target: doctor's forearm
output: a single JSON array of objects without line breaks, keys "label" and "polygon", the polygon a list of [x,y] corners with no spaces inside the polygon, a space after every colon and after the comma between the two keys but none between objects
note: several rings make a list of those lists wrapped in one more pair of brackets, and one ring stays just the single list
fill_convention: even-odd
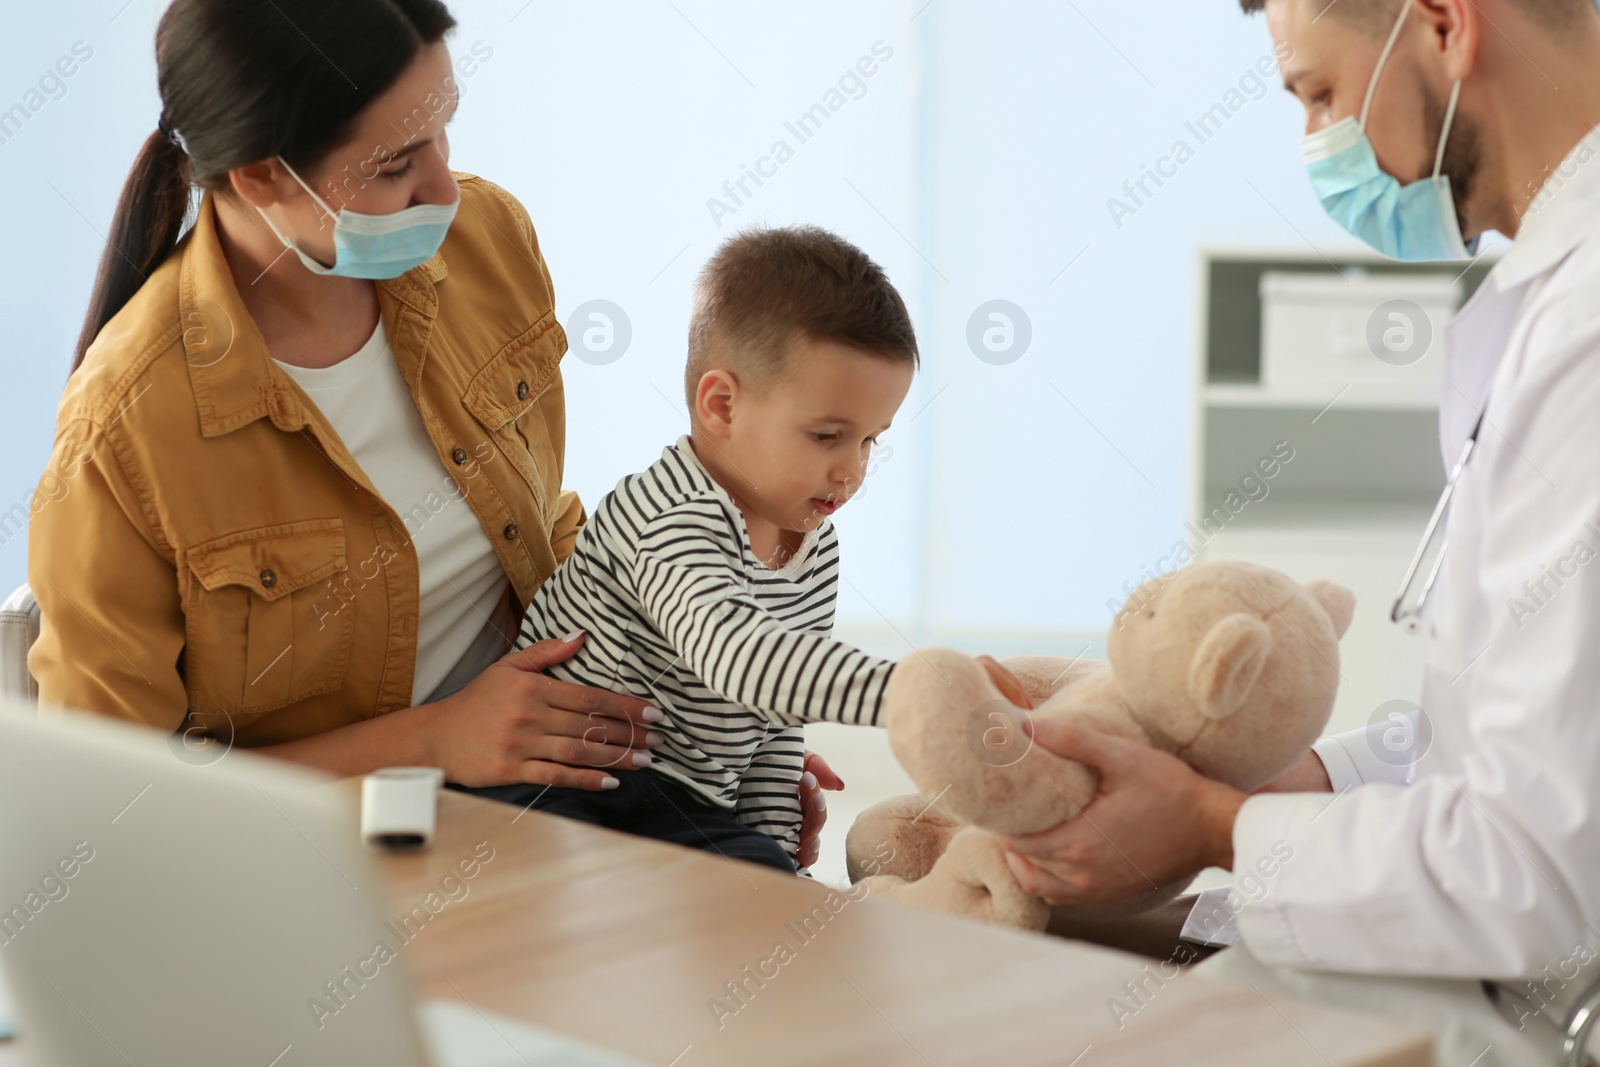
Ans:
[{"label": "doctor's forearm", "polygon": [[1201,867],[1213,866],[1231,870],[1234,862],[1233,834],[1235,821],[1239,811],[1249,795],[1230,786],[1196,775],[1200,784],[1194,799],[1195,825],[1200,843]]},{"label": "doctor's forearm", "polygon": [[1257,791],[1262,793],[1327,792],[1334,792],[1328,768],[1316,750],[1308,750],[1297,762]]}]

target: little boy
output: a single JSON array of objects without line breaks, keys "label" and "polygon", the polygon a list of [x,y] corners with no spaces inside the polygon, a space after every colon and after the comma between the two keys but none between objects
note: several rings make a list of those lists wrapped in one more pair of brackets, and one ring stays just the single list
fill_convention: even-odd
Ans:
[{"label": "little boy", "polygon": [[644,770],[611,770],[617,786],[601,792],[527,784],[471,790],[482,795],[794,871],[802,819],[798,793],[804,757],[802,722],[823,720],[875,726],[893,664],[831,639],[839,566],[838,541],[829,517],[859,489],[873,445],[907,395],[919,357],[904,302],[876,263],[846,241],[815,227],[747,231],[724,243],[698,279],[685,382],[692,427],[648,470],[624,479],[601,501],[578,538],[572,555],[538,591],[527,611],[516,647],[581,630],[588,635],[575,656],[545,671],[552,677],[645,698],[667,716],[654,727],[665,735]]}]

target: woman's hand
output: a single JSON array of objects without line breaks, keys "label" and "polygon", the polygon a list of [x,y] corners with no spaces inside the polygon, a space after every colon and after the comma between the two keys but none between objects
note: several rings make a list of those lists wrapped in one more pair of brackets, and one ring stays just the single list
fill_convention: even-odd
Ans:
[{"label": "woman's hand", "polygon": [[1086,904],[1110,901],[1174,881],[1209,866],[1232,867],[1232,824],[1246,794],[1200,775],[1177,757],[1143,744],[1057,721],[1031,720],[1027,728],[1036,743],[1059,756],[1089,765],[1101,775],[1096,796],[1078,816],[1037,834],[1004,838],[1008,862],[1023,889],[1051,904]]},{"label": "woman's hand", "polygon": [[435,765],[443,768],[447,779],[470,787],[527,783],[596,790],[616,787],[617,780],[602,768],[636,769],[652,762],[648,750],[664,742],[664,736],[645,725],[663,720],[664,714],[641,699],[553,679],[539,672],[573,656],[585,638],[580,632],[572,641],[547,640],[505,655],[459,692],[428,707],[427,743]]},{"label": "woman's hand", "polygon": [[843,790],[844,784],[820,755],[808,750],[805,754],[799,793],[803,816],[799,851],[796,858],[797,866],[803,868],[811,866],[816,862],[820,852],[820,833],[827,819],[826,800],[822,790]]}]

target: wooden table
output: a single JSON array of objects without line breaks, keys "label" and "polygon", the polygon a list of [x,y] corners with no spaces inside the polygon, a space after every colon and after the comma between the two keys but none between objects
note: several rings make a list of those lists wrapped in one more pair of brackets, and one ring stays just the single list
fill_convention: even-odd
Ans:
[{"label": "wooden table", "polygon": [[[402,952],[421,995],[455,999],[615,1048],[660,1067],[789,1064],[932,1067],[975,1064],[1131,1067],[1176,1063],[1225,1067],[1426,1067],[1431,1061],[1428,1037],[1393,1025],[1186,974],[1162,980],[1159,962],[1077,942],[973,923],[875,899],[856,899],[806,879],[445,790],[436,842],[427,852],[385,857],[391,921],[423,909]],[[1123,983],[1144,984],[1143,1006],[1117,1026],[1110,998],[1132,1004]],[[0,1067],[21,1066],[20,1050],[0,1044]],[[459,864],[493,855],[466,878]]]},{"label": "wooden table", "polygon": [[[649,1063],[676,1066],[806,1064],[930,1067],[971,1064],[1137,1067],[1166,1063],[1322,1067],[1424,1067],[1432,1062],[1427,1037],[1388,1024],[1185,974],[1157,985],[1160,963],[1108,949],[936,915],[880,900],[856,900],[804,878],[446,791],[441,799],[441,831],[431,851],[386,859],[396,915],[412,908],[483,841],[494,851],[459,902],[445,906],[405,951],[424,995],[457,998],[624,1051]],[[1118,1027],[1108,1001],[1127,997],[1122,983],[1143,980],[1148,1004]],[[747,991],[734,998],[727,985],[743,981]]]}]

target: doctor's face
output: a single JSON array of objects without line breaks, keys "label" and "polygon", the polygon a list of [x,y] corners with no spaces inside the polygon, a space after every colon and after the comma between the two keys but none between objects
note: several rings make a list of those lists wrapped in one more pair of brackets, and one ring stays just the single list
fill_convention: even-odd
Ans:
[{"label": "doctor's face", "polygon": [[[1349,117],[1359,120],[1362,106],[1385,42],[1401,9],[1398,3],[1370,15],[1370,8],[1343,10],[1325,0],[1265,0],[1265,16],[1280,60],[1280,72],[1285,86],[1306,109],[1305,133],[1312,134]],[[1425,44],[1432,31],[1425,16],[1415,9],[1409,14],[1378,81],[1365,129],[1381,168],[1404,185],[1430,176],[1452,84],[1436,55],[1430,55]],[[1476,127],[1463,100],[1453,127],[1441,172],[1449,176],[1460,208],[1477,167]]]}]

